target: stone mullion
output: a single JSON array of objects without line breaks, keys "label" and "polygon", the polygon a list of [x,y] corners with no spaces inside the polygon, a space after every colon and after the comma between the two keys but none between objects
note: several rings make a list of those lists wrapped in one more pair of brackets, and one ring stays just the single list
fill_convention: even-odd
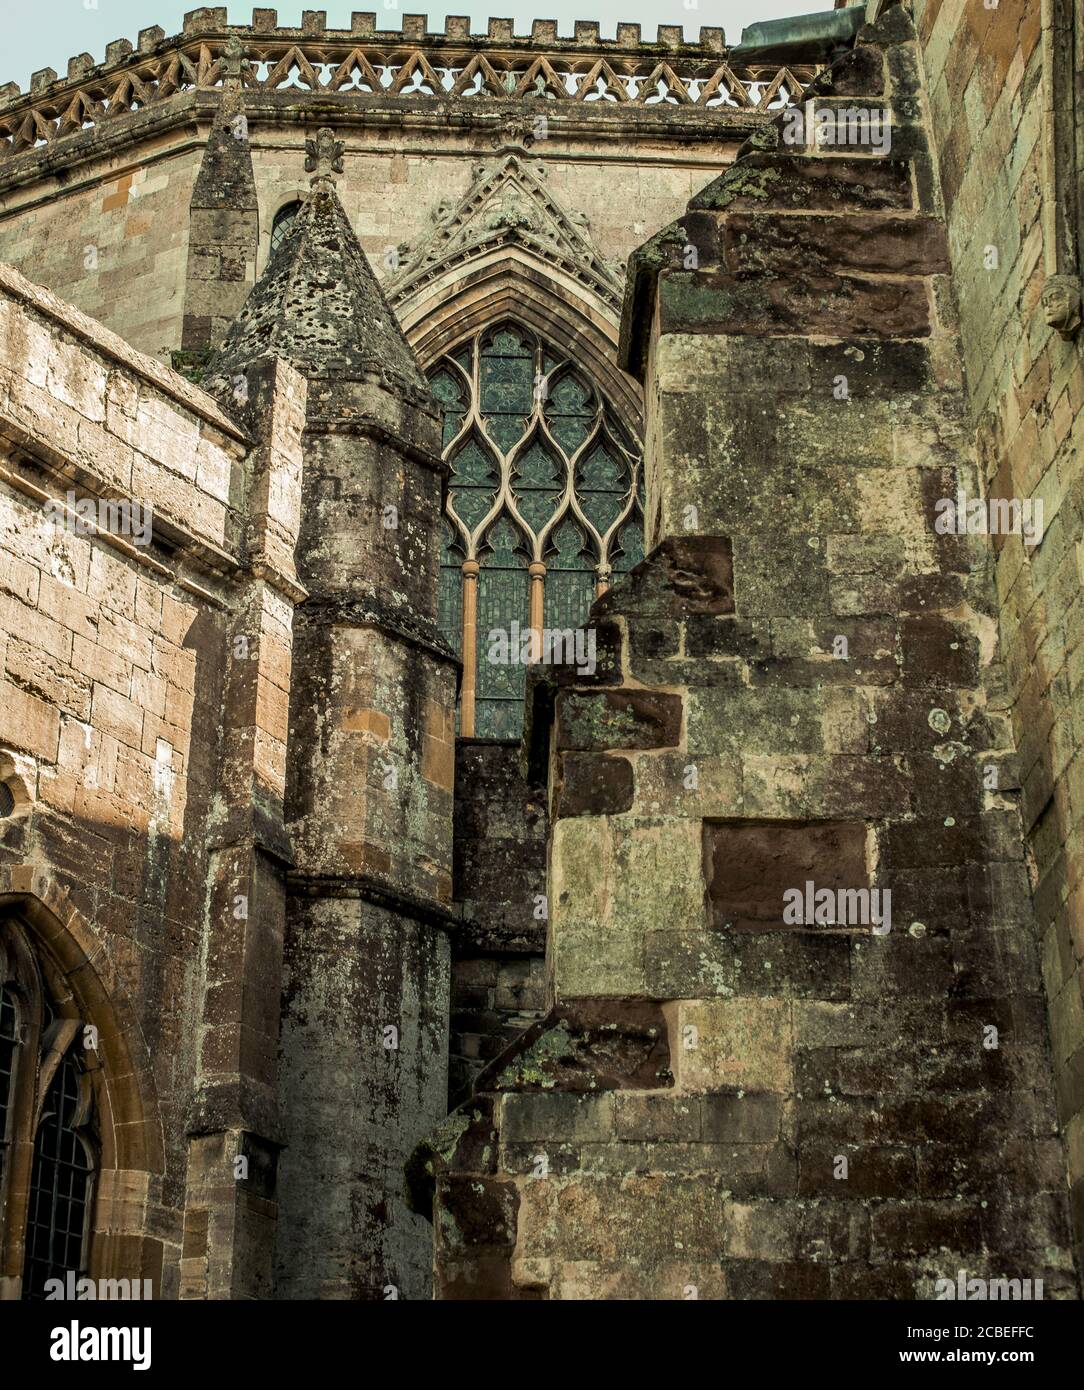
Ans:
[{"label": "stone mullion", "polygon": [[0,1244],[0,1301],[21,1298],[23,1268],[25,1259],[27,1213],[32,1172],[37,1102],[38,1050],[40,1045],[40,1009],[28,1004],[24,998],[17,996],[19,1015],[28,1014],[27,1019],[19,1018],[19,1027],[24,1039],[16,1045],[12,1092],[8,1103],[12,1114],[9,1123],[13,1138],[6,1151],[1,1193],[3,1219],[2,1240]]},{"label": "stone mullion", "polygon": [[463,674],[461,692],[461,733],[463,737],[473,737],[475,730],[475,714],[477,679],[477,610],[479,565],[477,560],[468,560],[463,563],[462,642]]},{"label": "stone mullion", "polygon": [[529,600],[529,623],[532,634],[531,660],[536,663],[540,658],[542,647],[542,632],[544,624],[544,598],[546,567],[544,563],[537,561],[531,563],[527,569],[530,577]]}]

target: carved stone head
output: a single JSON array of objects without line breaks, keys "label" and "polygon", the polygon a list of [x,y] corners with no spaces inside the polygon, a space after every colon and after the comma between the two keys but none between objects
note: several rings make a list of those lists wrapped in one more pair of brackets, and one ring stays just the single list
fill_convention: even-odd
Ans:
[{"label": "carved stone head", "polygon": [[1082,303],[1081,284],[1077,277],[1069,275],[1052,275],[1046,279],[1042,289],[1041,300],[1045,321],[1064,338],[1071,338],[1082,325]]}]

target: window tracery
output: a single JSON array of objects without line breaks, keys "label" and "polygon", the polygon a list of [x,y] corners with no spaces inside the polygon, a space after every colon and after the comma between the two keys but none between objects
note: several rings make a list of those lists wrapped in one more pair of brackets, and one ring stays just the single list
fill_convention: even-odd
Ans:
[{"label": "window tracery", "polygon": [[521,731],[525,673],[513,641],[509,662],[488,659],[487,634],[582,627],[594,598],[642,557],[642,482],[639,450],[589,377],[575,361],[517,323],[506,321],[479,334],[438,360],[429,375],[430,385],[444,408],[443,448],[450,470],[441,561],[439,620],[443,633],[465,663],[459,731],[466,736],[515,737]]}]

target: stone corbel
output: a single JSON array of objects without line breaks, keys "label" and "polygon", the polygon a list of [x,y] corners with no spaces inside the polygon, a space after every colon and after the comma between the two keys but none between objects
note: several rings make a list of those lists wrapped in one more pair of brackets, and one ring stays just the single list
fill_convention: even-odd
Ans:
[{"label": "stone corbel", "polygon": [[1078,276],[1066,274],[1047,275],[1041,294],[1041,301],[1045,322],[1064,339],[1068,340],[1074,337],[1082,324],[1082,301],[1081,282]]}]

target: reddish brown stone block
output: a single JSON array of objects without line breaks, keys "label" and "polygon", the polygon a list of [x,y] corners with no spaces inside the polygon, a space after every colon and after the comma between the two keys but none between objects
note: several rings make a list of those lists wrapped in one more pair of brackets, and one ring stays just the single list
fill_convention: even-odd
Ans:
[{"label": "reddish brown stone block", "polygon": [[781,823],[775,822],[705,822],[703,836],[705,876],[713,926],[730,931],[761,931],[784,928],[784,893],[794,889],[802,890],[810,879],[818,889],[861,889],[870,887],[866,865],[866,828],[863,824],[831,822]]},{"label": "reddish brown stone block", "polygon": [[667,538],[617,586],[597,601],[593,612],[608,615],[617,612],[638,617],[682,618],[692,614],[726,614],[734,612],[733,567],[733,546],[728,536],[680,536]]},{"label": "reddish brown stone block", "polygon": [[630,810],[633,799],[633,769],[627,759],[604,756],[565,754],[561,760],[561,779],[555,791],[554,817],[582,815],[611,815]]},{"label": "reddish brown stone block", "polygon": [[907,209],[913,204],[910,164],[902,160],[859,161],[842,158],[827,159],[784,154],[750,153],[742,157],[741,176],[724,175],[691,199],[690,208],[756,212],[773,210],[850,213],[896,208]]},{"label": "reddish brown stone block", "polygon": [[667,272],[660,276],[658,288],[661,332],[766,336],[777,334],[820,334],[842,337],[903,338],[926,337],[930,331],[930,312],[927,286],[923,280],[868,280],[810,268],[807,274],[800,267],[787,275],[751,277]]},{"label": "reddish brown stone block", "polygon": [[725,218],[725,267],[735,275],[748,272],[786,274],[800,268],[809,273],[849,272],[906,275],[927,275],[949,271],[947,240],[943,224],[931,218],[857,214],[843,218],[804,214],[783,218],[769,214],[733,213]]}]

